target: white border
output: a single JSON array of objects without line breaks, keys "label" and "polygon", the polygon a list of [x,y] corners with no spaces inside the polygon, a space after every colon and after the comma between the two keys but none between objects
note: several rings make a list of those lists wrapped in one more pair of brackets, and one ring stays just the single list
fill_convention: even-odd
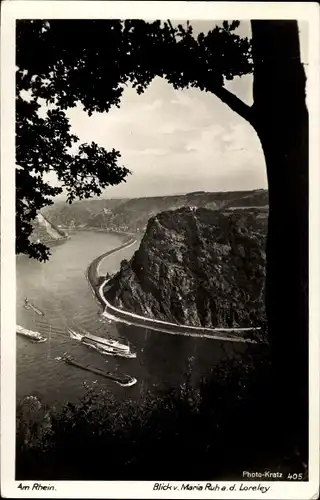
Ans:
[{"label": "white border", "polygon": [[[19,490],[14,479],[15,405],[15,338],[12,334],[15,323],[15,253],[14,230],[15,224],[14,151],[15,122],[14,117],[15,95],[14,81],[15,53],[15,18],[138,18],[151,19],[162,18],[199,20],[214,19],[294,19],[309,21],[309,51],[308,96],[310,119],[310,350],[310,396],[312,409],[310,416],[312,435],[310,439],[310,479],[308,483],[290,482],[278,482],[260,483],[271,487],[269,491],[261,495],[265,498],[279,499],[304,499],[317,498],[319,475],[319,335],[320,328],[319,313],[320,268],[319,263],[320,248],[319,233],[320,204],[318,188],[320,184],[319,167],[320,163],[319,146],[319,46],[319,7],[317,2],[179,2],[150,2],[52,1],[4,0],[2,4],[1,29],[1,221],[1,326],[2,333],[1,354],[1,491],[2,497],[15,498],[121,498],[257,498],[262,494],[256,491],[242,493],[227,489],[233,482],[217,482],[227,487],[226,491],[212,492],[153,491],[153,482],[70,482],[66,481],[52,482],[57,491],[40,492]],[[246,482],[246,486],[259,484]],[[171,485],[180,485],[171,481]]]}]

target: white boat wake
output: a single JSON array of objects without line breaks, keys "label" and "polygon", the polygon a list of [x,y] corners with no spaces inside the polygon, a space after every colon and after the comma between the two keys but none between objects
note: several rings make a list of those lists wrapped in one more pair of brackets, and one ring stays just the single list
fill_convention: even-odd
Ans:
[{"label": "white boat wake", "polygon": [[137,379],[133,377],[132,376],[132,380],[126,383],[123,383],[116,381],[117,384],[123,387],[130,387],[136,384],[137,383]]}]

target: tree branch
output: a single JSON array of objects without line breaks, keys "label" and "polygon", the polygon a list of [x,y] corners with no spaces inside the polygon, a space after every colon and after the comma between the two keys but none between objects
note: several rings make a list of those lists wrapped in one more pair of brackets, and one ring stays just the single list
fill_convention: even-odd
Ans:
[{"label": "tree branch", "polygon": [[253,112],[252,108],[246,104],[234,94],[232,93],[224,87],[220,86],[210,88],[210,91],[216,95],[223,102],[228,105],[230,109],[234,111],[251,124],[253,124]]},{"label": "tree branch", "polygon": [[[234,111],[242,117],[251,124],[253,125],[253,111],[251,107],[247,105],[240,99],[235,95],[222,86],[213,86],[209,84],[209,88],[208,89],[218,97],[219,97],[221,101],[228,105],[230,109]],[[175,30],[172,25],[171,21],[167,18],[167,23],[174,41],[176,41],[175,34]]]}]

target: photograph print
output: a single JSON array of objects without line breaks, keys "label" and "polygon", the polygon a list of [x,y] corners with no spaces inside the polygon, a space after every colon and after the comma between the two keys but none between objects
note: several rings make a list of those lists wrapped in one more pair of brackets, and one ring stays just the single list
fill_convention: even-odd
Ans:
[{"label": "photograph print", "polygon": [[[272,482],[306,483],[310,482],[309,415],[309,107],[307,91],[309,59],[309,22],[296,19],[188,19],[181,8],[181,18],[125,18],[17,18],[15,25],[15,218],[16,311],[15,484],[42,492],[42,485],[62,481],[148,481],[158,493],[172,482],[179,482],[179,492],[218,496],[220,480],[235,483],[239,495],[254,491],[267,494]],[[164,490],[162,499],[174,494]]]}]

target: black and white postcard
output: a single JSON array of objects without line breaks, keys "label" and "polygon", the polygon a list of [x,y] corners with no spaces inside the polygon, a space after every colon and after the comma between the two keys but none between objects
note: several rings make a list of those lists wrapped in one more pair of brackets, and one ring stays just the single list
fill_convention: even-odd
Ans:
[{"label": "black and white postcard", "polygon": [[1,46],[1,493],[4,498],[220,498],[313,499],[319,495],[319,182],[319,7],[317,3],[33,1],[12,0],[2,3]]}]

